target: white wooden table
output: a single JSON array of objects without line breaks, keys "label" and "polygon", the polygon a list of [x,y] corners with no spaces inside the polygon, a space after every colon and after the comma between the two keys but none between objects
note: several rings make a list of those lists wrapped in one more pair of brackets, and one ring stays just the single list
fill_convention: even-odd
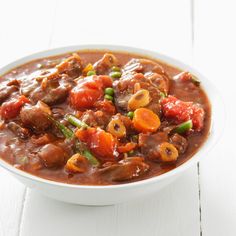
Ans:
[{"label": "white wooden table", "polygon": [[207,236],[236,235],[236,156],[234,135],[236,110],[235,101],[236,32],[235,28],[236,12],[234,1],[226,0],[222,1],[210,0],[177,0],[114,1],[110,0],[88,1],[32,1],[2,0],[0,6],[0,67],[15,59],[34,52],[54,47],[77,44],[99,43],[120,44],[140,47],[155,50],[173,56],[197,67],[210,78],[219,89],[224,99],[228,117],[224,135],[219,143],[209,155],[205,156],[199,166],[195,166],[182,175],[179,179],[158,193],[143,199],[108,207],[88,207],[65,204],[43,197],[27,189],[4,170],[0,168],[0,236],[53,236],[77,235],[90,236],[96,235],[139,236],[167,235],[182,236]]}]

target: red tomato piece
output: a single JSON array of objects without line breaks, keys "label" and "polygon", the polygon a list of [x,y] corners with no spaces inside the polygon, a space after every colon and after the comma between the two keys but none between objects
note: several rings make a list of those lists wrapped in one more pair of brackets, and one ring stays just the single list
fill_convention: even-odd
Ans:
[{"label": "red tomato piece", "polygon": [[102,161],[113,161],[116,153],[116,141],[113,136],[109,133],[108,133],[101,129],[97,128],[89,128],[87,129],[81,129],[77,130],[76,135],[80,141],[85,142],[91,152],[98,158]]},{"label": "red tomato piece", "polygon": [[110,76],[104,75],[100,75],[99,77],[98,75],[98,80],[102,83],[103,87],[103,88],[112,87],[112,82],[113,82]]},{"label": "red tomato piece", "polygon": [[205,114],[204,110],[201,108],[199,104],[195,104],[192,102],[185,102],[180,100],[173,96],[169,96],[166,98],[164,98],[161,102],[163,113],[165,117],[175,119],[176,123],[180,123],[191,119],[193,123],[193,128],[198,131],[200,131],[203,127],[204,118]]},{"label": "red tomato piece", "polygon": [[8,102],[4,102],[1,107],[0,112],[2,119],[6,119],[4,120],[15,118],[18,114],[19,116],[20,111],[22,107],[25,103],[29,103],[30,101],[23,95],[16,99],[12,100]]},{"label": "red tomato piece", "polygon": [[108,76],[101,76],[93,75],[95,76],[90,76],[83,79],[79,80],[77,86],[72,89],[70,93],[70,100],[71,106],[75,108],[76,109],[85,108],[89,108],[93,107],[94,103],[102,97],[104,93],[104,88],[112,86],[112,79]]}]

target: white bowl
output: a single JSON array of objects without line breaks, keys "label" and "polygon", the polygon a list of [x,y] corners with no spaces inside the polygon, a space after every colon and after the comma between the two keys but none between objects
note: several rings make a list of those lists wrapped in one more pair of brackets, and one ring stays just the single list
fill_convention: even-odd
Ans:
[{"label": "white bowl", "polygon": [[191,166],[195,164],[202,158],[207,158],[207,153],[214,145],[221,135],[225,121],[225,114],[222,101],[218,92],[211,82],[195,69],[179,61],[156,52],[135,48],[122,46],[102,45],[83,45],[81,46],[73,46],[54,49],[37,53],[18,60],[0,69],[0,75],[8,71],[13,68],[30,61],[39,58],[51,56],[78,50],[91,49],[106,49],[114,51],[121,51],[140,54],[158,59],[169,64],[190,72],[197,76],[200,80],[202,85],[208,96],[212,106],[212,119],[210,135],[204,144],[196,154],[188,161],[176,168],[162,175],[148,179],[132,183],[107,186],[94,186],[72,185],[48,180],[29,174],[14,167],[0,158],[0,165],[9,171],[19,180],[27,186],[47,196],[61,201],[85,205],[109,205],[127,201],[131,199],[156,192],[171,182],[182,173]]}]

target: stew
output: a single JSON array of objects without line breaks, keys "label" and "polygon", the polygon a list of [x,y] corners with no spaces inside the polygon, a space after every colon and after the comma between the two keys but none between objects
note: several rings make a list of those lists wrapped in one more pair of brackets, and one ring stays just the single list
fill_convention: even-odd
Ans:
[{"label": "stew", "polygon": [[120,52],[86,50],[35,60],[13,69],[0,77],[0,157],[17,168],[37,176],[47,179],[71,184],[92,185],[106,185],[132,182],[160,175],[184,163],[195,154],[207,138],[210,126],[211,110],[210,104],[206,94],[202,88],[199,80],[193,75],[160,61],[139,55]]}]

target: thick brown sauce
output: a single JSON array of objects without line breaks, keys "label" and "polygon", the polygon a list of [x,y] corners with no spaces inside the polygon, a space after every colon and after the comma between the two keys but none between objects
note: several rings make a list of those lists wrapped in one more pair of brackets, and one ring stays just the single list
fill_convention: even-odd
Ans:
[{"label": "thick brown sauce", "polygon": [[[130,181],[120,182],[122,183],[126,183],[149,178],[160,175],[177,167],[191,158],[203,144],[207,138],[210,127],[211,108],[207,96],[201,87],[189,88],[187,85],[183,91],[183,87],[176,82],[172,81],[171,85],[170,94],[175,95],[176,97],[185,101],[192,101],[201,104],[204,109],[206,114],[204,123],[204,127],[200,132],[196,132],[188,138],[189,145],[187,151],[179,157],[175,164],[170,165],[165,165],[158,163],[147,161],[151,168],[145,175]],[[77,174],[69,176],[64,167],[57,169],[50,169],[44,168],[34,171],[26,165],[24,171],[28,172],[34,175],[47,179],[71,184],[94,185],[120,184],[118,182],[113,182],[102,179],[96,173],[91,170],[89,173]],[[5,128],[5,129],[0,130],[0,155],[2,159],[13,165],[18,162],[17,161],[18,156],[26,156],[32,148],[31,143],[25,142],[22,141],[18,138],[10,131]],[[47,68],[53,67],[63,59],[71,55],[70,53],[65,54],[52,57],[35,60],[15,68],[2,76],[0,79],[0,83],[13,78],[17,79],[28,76],[33,72],[37,71],[40,65],[46,66]],[[105,51],[78,51],[79,55],[85,63],[94,63],[102,57]],[[125,65],[131,58],[145,58],[144,56],[119,52],[111,52],[118,58],[120,65]],[[151,59],[161,64],[169,76],[171,77],[183,71],[179,69],[157,60]],[[66,105],[68,113],[71,109]]]}]

